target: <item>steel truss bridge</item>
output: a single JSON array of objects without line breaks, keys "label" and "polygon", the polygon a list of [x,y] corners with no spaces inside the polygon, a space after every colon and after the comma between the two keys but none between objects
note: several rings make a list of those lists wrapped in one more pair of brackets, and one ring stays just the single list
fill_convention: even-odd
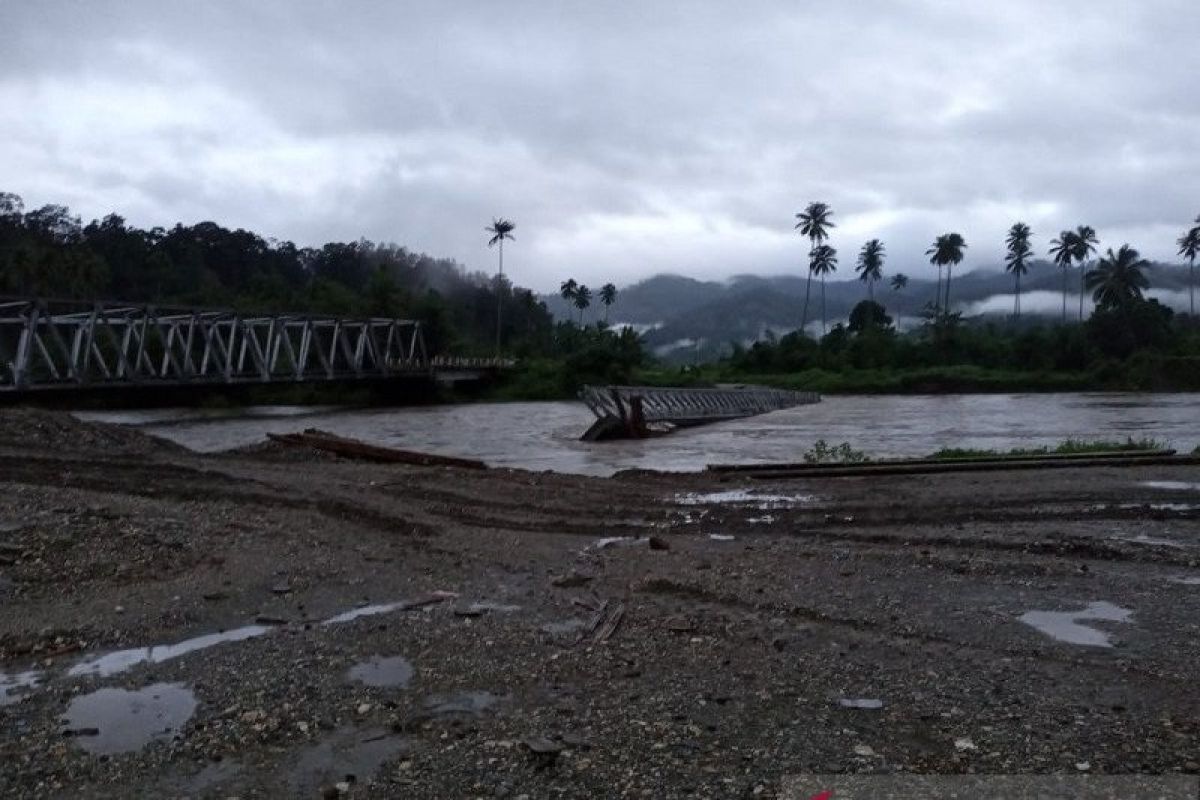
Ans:
[{"label": "steel truss bridge", "polygon": [[210,385],[433,377],[442,370],[460,377],[505,368],[512,362],[495,359],[429,358],[419,321],[384,318],[353,319],[303,314],[243,314],[231,311],[169,308],[142,304],[0,299],[0,393],[18,393],[60,388]]}]

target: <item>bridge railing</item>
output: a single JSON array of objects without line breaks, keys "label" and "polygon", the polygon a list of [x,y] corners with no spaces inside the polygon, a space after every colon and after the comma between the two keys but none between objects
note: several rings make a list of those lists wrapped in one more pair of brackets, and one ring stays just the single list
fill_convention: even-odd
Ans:
[{"label": "bridge railing", "polygon": [[460,357],[439,355],[432,358],[430,363],[433,368],[449,370],[455,369],[472,370],[496,370],[509,369],[515,366],[517,360],[510,358],[482,357]]},{"label": "bridge railing", "polygon": [[431,367],[419,321],[382,318],[349,319],[299,314],[242,314],[231,311],[163,308],[138,304],[50,302],[36,299],[0,300],[0,391],[17,391],[68,386],[306,381],[382,377],[428,371]]}]

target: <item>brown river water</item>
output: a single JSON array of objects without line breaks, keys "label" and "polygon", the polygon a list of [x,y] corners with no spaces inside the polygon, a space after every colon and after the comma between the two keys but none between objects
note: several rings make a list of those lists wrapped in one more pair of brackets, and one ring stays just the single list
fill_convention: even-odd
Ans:
[{"label": "brown river water", "polygon": [[482,403],[423,407],[357,409],[274,406],[215,411],[184,409],[79,413],[80,418],[128,424],[199,451],[218,451],[263,441],[266,432],[285,433],[313,427],[375,443],[449,455],[478,458],[492,465],[604,476],[628,467],[693,472],[710,463],[755,463],[797,460],[821,438],[833,445],[845,442],[875,458],[922,456],[944,446],[1005,449],[1057,443],[1069,437],[1089,439],[1153,438],[1187,452],[1200,444],[1200,394],[1064,393],[913,396],[826,396],[821,403],[735,421],[688,429],[652,440],[588,443],[577,440],[594,418],[579,402]]}]

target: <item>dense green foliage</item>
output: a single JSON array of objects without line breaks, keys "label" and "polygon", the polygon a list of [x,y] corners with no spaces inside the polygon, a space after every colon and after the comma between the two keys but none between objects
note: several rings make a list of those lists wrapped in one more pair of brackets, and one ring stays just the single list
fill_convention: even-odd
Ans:
[{"label": "dense green foliage", "polygon": [[1093,389],[1134,390],[1200,390],[1200,332],[1189,315],[1178,316],[1155,300],[1133,299],[1113,308],[1100,308],[1082,324],[970,325],[953,316],[929,320],[919,330],[897,333],[881,305],[865,300],[851,313],[851,326],[836,325],[820,340],[796,333],[747,347],[733,346],[733,355],[716,364],[678,372],[659,370],[643,376],[655,383],[733,381],[833,393],[895,393],[1001,391],[1011,390],[1062,391]]},{"label": "dense green foliage", "polygon": [[942,460],[957,460],[986,458],[1055,455],[1069,455],[1164,450],[1168,445],[1152,438],[1145,438],[1137,440],[1128,437],[1125,441],[1067,439],[1053,447],[1015,448],[1005,451],[964,448],[943,448],[929,455],[928,458]]}]

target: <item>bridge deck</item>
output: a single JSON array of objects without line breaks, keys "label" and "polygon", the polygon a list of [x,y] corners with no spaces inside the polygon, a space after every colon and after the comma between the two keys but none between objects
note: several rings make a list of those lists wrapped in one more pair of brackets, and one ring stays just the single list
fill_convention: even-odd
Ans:
[{"label": "bridge deck", "polygon": [[60,388],[116,386],[168,386],[366,380],[432,375],[441,369],[480,371],[502,369],[513,362],[494,359],[429,358],[420,321],[388,318],[349,318],[296,314],[243,314],[226,310],[162,308],[143,304],[54,301],[24,299],[0,300],[0,392],[18,393]]}]

